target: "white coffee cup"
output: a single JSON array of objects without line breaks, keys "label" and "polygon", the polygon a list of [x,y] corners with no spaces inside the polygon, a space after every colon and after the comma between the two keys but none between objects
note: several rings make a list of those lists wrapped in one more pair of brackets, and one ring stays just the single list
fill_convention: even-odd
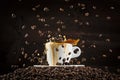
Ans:
[{"label": "white coffee cup", "polygon": [[49,65],[50,66],[54,66],[58,63],[64,64],[63,63],[65,62],[70,63],[68,62],[72,59],[70,58],[74,58],[80,56],[81,52],[81,49],[77,46],[73,46],[72,44],[68,43],[63,43],[51,42],[47,42],[45,45],[45,49],[46,53],[45,51],[47,57],[47,61]]}]

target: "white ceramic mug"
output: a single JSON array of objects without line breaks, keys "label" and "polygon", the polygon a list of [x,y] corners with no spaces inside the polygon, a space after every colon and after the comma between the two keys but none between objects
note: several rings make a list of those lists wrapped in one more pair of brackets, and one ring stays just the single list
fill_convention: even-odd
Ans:
[{"label": "white ceramic mug", "polygon": [[73,44],[67,43],[63,43],[51,42],[47,42],[45,45],[45,47],[47,59],[49,66],[54,66],[58,63],[64,64],[62,63],[67,62],[68,64],[71,59],[72,58],[74,58],[80,56],[81,52],[81,49],[79,47],[75,46],[71,45]]}]

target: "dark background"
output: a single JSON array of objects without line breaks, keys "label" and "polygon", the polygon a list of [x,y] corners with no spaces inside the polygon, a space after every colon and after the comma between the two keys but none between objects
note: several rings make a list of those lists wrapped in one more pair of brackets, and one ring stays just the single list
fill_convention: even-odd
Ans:
[{"label": "dark background", "polygon": [[[80,64],[84,64],[87,66],[97,67],[102,68],[106,70],[110,70],[111,72],[120,73],[120,64],[119,66],[120,56],[120,25],[120,1],[118,0],[99,0],[101,1],[95,0],[68,0],[68,2],[67,2],[63,0],[2,0],[0,3],[0,72],[1,74],[6,73],[18,67],[17,65],[22,66],[25,64],[28,66],[31,65],[36,64],[38,63],[31,63],[27,60],[22,57],[21,54],[21,48],[24,48],[24,52],[30,55],[37,49],[41,56],[42,56],[44,49],[44,45],[43,45],[46,41],[48,33],[48,31],[49,31],[53,32],[51,34],[55,36],[59,34],[62,34],[67,36],[67,38],[71,38],[75,39],[80,38],[80,42],[78,44],[79,47],[81,47],[82,53],[80,57],[77,59],[82,63]],[[86,9],[82,11],[81,7],[78,7],[78,3],[83,3],[86,5]],[[32,30],[31,27],[32,25],[36,25],[38,27],[34,30]],[[35,10],[31,10],[40,3],[40,7]],[[45,18],[45,22],[40,22],[38,19],[41,18]],[[61,20],[65,23],[61,24],[57,24],[56,22],[60,20]],[[48,7],[49,11],[48,12],[44,11],[44,7]],[[89,12],[89,16],[84,16],[85,12]],[[64,30],[61,26],[63,25],[67,26]],[[27,32],[29,34],[27,38],[24,37]],[[71,5],[75,6],[71,9],[69,8],[70,4]],[[64,10],[63,12],[59,10],[59,8],[63,8]],[[28,45],[25,44],[25,41],[28,41]],[[100,17],[95,17],[96,13]],[[36,15],[40,15],[40,18],[36,17]],[[56,17],[52,21],[51,17]],[[58,28],[60,28],[62,32],[59,32]],[[96,6],[96,9],[93,9],[93,6]],[[43,32],[38,34],[39,30]],[[78,22],[74,22],[77,18]],[[49,26],[45,26],[45,24],[49,24]],[[115,7],[112,10],[111,7]],[[20,62],[19,59],[23,59]],[[22,27],[25,26],[24,30]],[[70,16],[67,14],[71,14]],[[109,18],[111,19],[106,19]]]}]

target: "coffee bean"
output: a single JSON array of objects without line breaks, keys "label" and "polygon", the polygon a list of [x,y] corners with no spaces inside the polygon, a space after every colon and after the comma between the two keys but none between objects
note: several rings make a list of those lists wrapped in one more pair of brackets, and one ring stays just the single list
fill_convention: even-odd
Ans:
[{"label": "coffee bean", "polygon": [[66,59],[64,57],[62,61],[64,62],[62,63],[64,63]]},{"label": "coffee bean", "polygon": [[69,65],[69,63],[68,62],[64,62],[63,65]]},{"label": "coffee bean", "polygon": [[71,52],[69,52],[68,55],[71,55]]},{"label": "coffee bean", "polygon": [[62,48],[64,48],[64,45],[62,45]]},{"label": "coffee bean", "polygon": [[56,50],[57,51],[59,51],[57,47]]},{"label": "coffee bean", "polygon": [[69,57],[67,57],[67,60],[69,60]]},{"label": "coffee bean", "polygon": [[77,61],[78,66],[80,63],[80,61]]},{"label": "coffee bean", "polygon": [[61,57],[59,57],[59,60],[61,60]]},{"label": "coffee bean", "polygon": [[74,50],[74,52],[76,55],[79,50],[78,48]]}]

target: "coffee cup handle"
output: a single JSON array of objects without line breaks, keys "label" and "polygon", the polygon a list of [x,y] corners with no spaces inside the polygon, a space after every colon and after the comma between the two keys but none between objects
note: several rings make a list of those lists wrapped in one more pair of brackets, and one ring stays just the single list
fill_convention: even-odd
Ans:
[{"label": "coffee cup handle", "polygon": [[73,58],[77,57],[81,55],[81,49],[79,47],[75,46],[72,48],[72,54],[71,58]]}]

